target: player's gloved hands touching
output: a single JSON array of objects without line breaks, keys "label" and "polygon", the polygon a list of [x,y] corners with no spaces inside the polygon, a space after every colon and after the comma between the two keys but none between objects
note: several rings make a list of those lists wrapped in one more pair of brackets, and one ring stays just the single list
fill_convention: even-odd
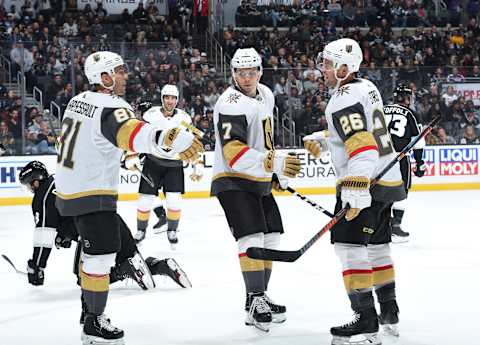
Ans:
[{"label": "player's gloved hands touching", "polygon": [[426,171],[426,166],[424,161],[422,160],[417,160],[416,163],[416,168],[414,172],[415,176],[419,177],[423,177]]},{"label": "player's gloved hands touching", "polygon": [[70,248],[72,240],[68,238],[66,238],[58,234],[57,233],[55,240],[55,245],[57,249],[64,248]]},{"label": "player's gloved hands touching", "polygon": [[303,139],[305,148],[316,158],[321,158],[326,155],[329,150],[327,139],[329,135],[327,129],[322,131],[318,131],[304,137]]},{"label": "player's gloved hands touching", "polygon": [[351,207],[347,212],[345,217],[347,221],[350,221],[359,215],[360,211],[363,209],[371,206],[371,196],[369,190],[370,185],[370,181],[368,177],[364,176],[346,176],[341,183],[341,198],[344,208],[347,204]]},{"label": "player's gloved hands touching", "polygon": [[192,181],[199,181],[201,180],[203,176],[204,166],[203,161],[199,160],[198,160],[194,163],[193,167],[193,171],[191,175],[189,176]]},{"label": "player's gloved hands touching", "polygon": [[175,127],[168,130],[164,133],[162,132],[160,145],[165,148],[173,150],[179,154],[179,158],[184,161],[196,161],[204,150],[203,145],[199,139],[193,134],[179,127]]},{"label": "player's gloved hands touching", "polygon": [[153,103],[149,101],[144,101],[140,103],[139,104],[137,109],[142,113],[142,114],[148,110],[153,106]]},{"label": "player's gloved hands touching", "polygon": [[287,177],[281,175],[273,174],[272,179],[272,189],[273,189],[278,192],[285,191],[288,187],[288,183],[289,181]]},{"label": "player's gloved hands touching", "polygon": [[301,169],[301,163],[297,156],[293,153],[286,154],[275,151],[268,151],[264,160],[264,165],[265,171],[269,172],[273,172],[279,176],[284,176],[293,178],[298,175]]},{"label": "player's gloved hands touching", "polygon": [[139,154],[131,152],[128,152],[123,155],[121,163],[121,167],[128,170],[135,171],[140,169],[141,163],[139,158]]},{"label": "player's gloved hands touching", "polygon": [[27,264],[27,268],[28,282],[34,286],[38,286],[43,285],[44,281],[44,268],[36,266],[34,262],[30,259]]}]

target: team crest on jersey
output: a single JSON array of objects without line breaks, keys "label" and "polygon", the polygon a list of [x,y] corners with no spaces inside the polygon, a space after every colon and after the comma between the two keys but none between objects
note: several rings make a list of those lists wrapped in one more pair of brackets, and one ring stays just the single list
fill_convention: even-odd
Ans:
[{"label": "team crest on jersey", "polygon": [[350,86],[346,85],[348,86],[341,87],[337,92],[337,96],[341,96],[345,94],[349,94],[350,92]]},{"label": "team crest on jersey", "polygon": [[241,96],[242,95],[235,93],[233,93],[229,95],[227,99],[227,102],[232,103],[237,103]]},{"label": "team crest on jersey", "polygon": [[379,101],[379,96],[376,90],[373,90],[368,93],[370,100],[372,104],[378,103],[380,100]]}]

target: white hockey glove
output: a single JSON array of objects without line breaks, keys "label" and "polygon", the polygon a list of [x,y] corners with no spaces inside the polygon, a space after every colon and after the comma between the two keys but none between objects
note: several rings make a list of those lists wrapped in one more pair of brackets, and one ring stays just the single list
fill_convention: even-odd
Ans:
[{"label": "white hockey glove", "polygon": [[265,171],[274,173],[280,176],[284,176],[293,178],[297,176],[301,169],[301,163],[297,156],[293,153],[286,154],[275,151],[268,151],[264,160],[264,165]]},{"label": "white hockey glove", "polygon": [[138,153],[128,152],[124,154],[122,162],[122,167],[128,170],[132,171],[136,171],[140,169],[141,164]]},{"label": "white hockey glove", "polygon": [[325,156],[329,150],[327,139],[329,135],[328,130],[318,131],[304,137],[303,139],[305,148],[316,158],[321,158]]},{"label": "white hockey glove", "polygon": [[191,175],[189,176],[192,181],[199,181],[201,180],[203,176],[204,166],[203,161],[199,160],[193,164],[193,171]]},{"label": "white hockey glove", "polygon": [[196,161],[199,157],[200,153],[204,151],[203,145],[198,138],[194,135],[179,127],[175,127],[165,131],[163,131],[160,137],[160,146],[167,149],[171,149],[179,154],[179,158],[183,161]]},{"label": "white hockey glove", "polygon": [[365,208],[370,207],[372,199],[369,190],[370,185],[370,181],[368,177],[364,176],[346,176],[341,183],[341,198],[344,208],[347,204],[351,207],[347,212],[345,217],[348,222],[352,220],[359,215],[360,211]]},{"label": "white hockey glove", "polygon": [[282,192],[286,190],[288,187],[288,183],[289,181],[287,177],[281,175],[273,174],[272,181],[272,189],[273,189],[278,192]]}]

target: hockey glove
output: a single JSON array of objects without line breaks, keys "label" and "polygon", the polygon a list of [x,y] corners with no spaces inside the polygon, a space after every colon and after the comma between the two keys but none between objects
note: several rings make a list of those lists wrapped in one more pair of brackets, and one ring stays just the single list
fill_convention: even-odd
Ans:
[{"label": "hockey glove", "polygon": [[426,166],[424,161],[423,160],[420,160],[416,161],[416,168],[414,172],[415,176],[419,177],[423,177],[425,174],[426,170]]},{"label": "hockey glove", "polygon": [[70,248],[72,240],[68,238],[62,236],[58,234],[57,235],[55,239],[55,245],[57,249],[64,248]]},{"label": "hockey glove", "polygon": [[28,260],[27,267],[28,282],[31,284],[35,286],[39,286],[43,285],[44,281],[44,268],[36,266],[33,260]]},{"label": "hockey glove", "polygon": [[197,160],[197,162],[193,164],[193,171],[191,175],[189,176],[192,181],[199,181],[201,180],[203,176],[204,166],[203,161],[199,160]]},{"label": "hockey glove", "polygon": [[301,169],[301,162],[294,153],[285,154],[275,151],[268,151],[264,160],[264,167],[266,172],[271,172],[276,174],[280,176],[284,176],[294,178],[298,175]]},{"label": "hockey glove", "polygon": [[273,189],[278,192],[282,192],[286,190],[288,187],[288,178],[284,176],[278,176],[277,174],[273,174],[272,179],[272,189]]},{"label": "hockey glove", "polygon": [[185,161],[196,161],[204,150],[203,146],[201,142],[196,136],[191,133],[186,131],[179,127],[175,127],[168,130],[161,137],[161,141],[160,145],[165,148],[171,149],[179,154],[180,160]]},{"label": "hockey glove", "polygon": [[324,131],[315,132],[309,135],[308,135],[303,138],[305,148],[316,158],[321,158],[325,156],[329,150],[327,139],[329,135],[328,131],[324,130]]},{"label": "hockey glove", "polygon": [[139,103],[137,108],[141,113],[142,114],[148,110],[153,106],[152,102],[148,101],[144,101],[144,102]]},{"label": "hockey glove", "polygon": [[122,168],[132,171],[138,171],[140,168],[141,164],[138,153],[128,152],[126,152],[123,156],[122,158],[121,165]]},{"label": "hockey glove", "polygon": [[341,183],[341,198],[344,208],[347,204],[351,207],[347,212],[345,217],[347,221],[350,221],[357,217],[362,209],[366,208],[371,206],[371,196],[369,191],[370,183],[369,178],[365,176],[346,176]]}]

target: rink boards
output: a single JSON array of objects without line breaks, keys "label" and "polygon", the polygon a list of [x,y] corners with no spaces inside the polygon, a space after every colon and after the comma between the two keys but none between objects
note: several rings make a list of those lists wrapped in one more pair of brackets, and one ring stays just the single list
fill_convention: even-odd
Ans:
[{"label": "rink boards", "polygon": [[[479,159],[480,151],[480,145],[457,145],[455,146],[431,146],[426,148],[424,152],[424,158],[427,168],[425,176],[421,178],[413,178],[413,191],[480,189]],[[32,196],[21,188],[18,179],[18,173],[23,166],[32,160],[41,160],[52,174],[55,170],[56,162],[56,156],[49,156],[20,156],[0,157],[0,205],[9,205],[26,204],[30,202]],[[291,181],[290,186],[305,194],[334,194],[335,175],[329,156],[321,160],[315,159],[304,150],[287,150],[297,154],[302,163],[302,170],[300,176],[296,179]],[[196,198],[208,197],[212,175],[213,152],[206,152],[204,158],[205,167],[203,179],[198,182],[192,182],[189,177],[192,172],[192,167],[186,164],[185,179],[186,192],[185,197]],[[119,179],[119,200],[133,200],[137,198],[138,183],[141,177],[138,173],[129,172],[121,169]]]}]

